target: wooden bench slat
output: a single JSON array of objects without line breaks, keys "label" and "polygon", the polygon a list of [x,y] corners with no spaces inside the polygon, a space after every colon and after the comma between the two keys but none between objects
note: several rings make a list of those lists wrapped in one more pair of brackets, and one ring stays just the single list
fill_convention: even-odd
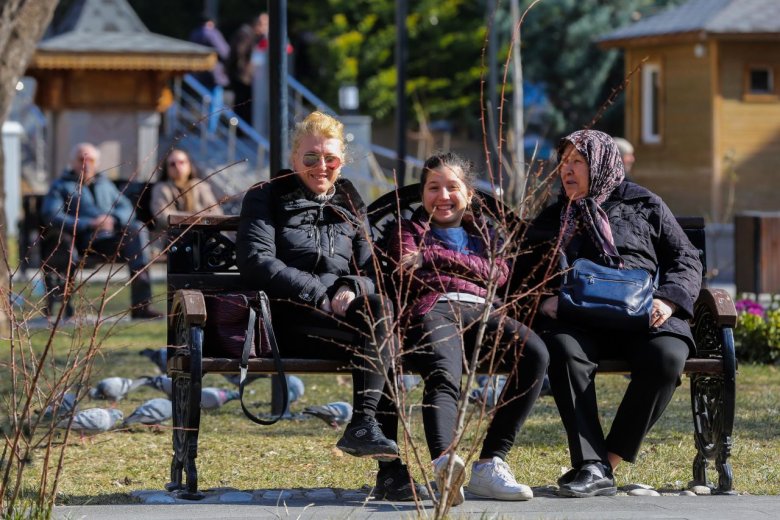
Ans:
[{"label": "wooden bench slat", "polygon": [[193,216],[169,215],[169,226],[172,228],[206,228],[233,231],[237,230],[240,219],[239,215],[197,215]]},{"label": "wooden bench slat", "polygon": [[171,294],[179,289],[194,289],[204,291],[215,291],[222,292],[241,291],[246,290],[246,282],[242,283],[240,276],[238,272],[232,273],[222,273],[218,276],[213,274],[177,274],[169,273],[167,276],[167,281]]},{"label": "wooden bench slat", "polygon": [[[347,361],[335,360],[307,359],[292,358],[283,358],[282,362],[286,372],[299,373],[329,373],[345,371],[350,371]],[[202,358],[203,373],[239,373],[239,360],[228,358]],[[273,358],[256,358],[249,361],[249,372],[275,374],[276,370]],[[175,356],[168,361],[168,371],[189,372],[189,356]]]},{"label": "wooden bench slat", "polygon": [[[329,373],[350,370],[344,361],[332,360],[286,358],[282,360],[286,371],[297,373]],[[684,372],[688,374],[723,374],[723,361],[719,359],[690,359],[686,362]],[[238,359],[222,358],[202,358],[203,373],[239,373],[239,363]],[[599,365],[598,371],[602,373],[626,373],[630,372],[628,363],[621,360],[604,360]],[[249,366],[249,372],[275,374],[275,366],[272,358],[250,359]],[[189,357],[183,356],[177,356],[170,359],[168,365],[169,371],[189,372]]]}]

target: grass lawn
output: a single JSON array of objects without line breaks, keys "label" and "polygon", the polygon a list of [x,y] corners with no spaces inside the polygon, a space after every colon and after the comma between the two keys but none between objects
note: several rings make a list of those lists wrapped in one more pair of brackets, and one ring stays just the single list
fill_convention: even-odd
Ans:
[{"label": "grass lawn", "polygon": [[[283,421],[271,427],[260,427],[245,419],[238,402],[232,402],[217,411],[203,411],[198,462],[201,488],[228,486],[241,489],[332,487],[354,489],[374,482],[376,464],[343,455],[334,445],[340,434],[319,420]],[[162,489],[168,478],[171,449],[170,428],[159,430],[144,429],[108,432],[82,445],[74,435],[67,451],[59,502],[67,504],[132,502],[127,492],[138,489]],[[776,427],[780,404],[780,375],[777,367],[741,366],[738,378],[738,400],[732,461],[737,491],[752,494],[780,494],[780,430]],[[636,465],[622,465],[617,474],[619,485],[639,482],[666,489],[682,489],[691,478],[691,462],[695,453],[692,435],[688,383],[685,379],[666,413],[648,437]],[[539,400],[532,416],[519,435],[509,460],[519,480],[533,486],[551,485],[569,463],[563,430],[551,396]],[[106,343],[92,380],[114,375],[134,377],[157,372],[155,366],[137,353],[143,348],[164,345],[165,326],[163,322],[121,324]],[[340,384],[334,375],[304,376],[306,391],[304,398],[291,406],[294,413],[307,405],[350,399],[350,385]],[[627,380],[620,375],[603,375],[597,378],[605,423],[610,421]],[[152,389],[141,389],[119,404],[126,416],[141,402],[160,395]],[[253,382],[251,402],[269,402],[270,391],[265,380]],[[419,446],[425,451],[419,409],[412,414]],[[226,386],[221,376],[207,375],[203,386]],[[104,406],[105,402],[83,403],[81,407]],[[419,389],[412,396],[412,402],[419,402]]]},{"label": "grass lawn", "polygon": [[[271,427],[256,426],[244,417],[238,402],[233,401],[217,411],[203,411],[198,461],[200,489],[228,486],[240,489],[333,487],[351,489],[374,483],[376,467],[372,461],[362,461],[340,453],[334,446],[340,434],[318,419],[282,421]],[[57,501],[63,504],[97,504],[133,502],[128,492],[140,489],[161,489],[169,479],[171,434],[169,426],[158,430],[143,428],[101,434],[81,445],[77,435],[71,435]],[[780,494],[780,431],[777,420],[780,409],[780,367],[744,365],[738,369],[737,410],[732,457],[737,492],[753,494]],[[691,478],[691,465],[695,452],[692,431],[688,379],[684,379],[667,411],[650,434],[635,465],[623,464],[617,471],[617,484],[644,483],[659,489],[684,489]],[[520,434],[508,460],[519,480],[535,487],[553,484],[569,461],[563,429],[552,398],[543,396]],[[159,347],[166,343],[166,324],[161,320],[150,322],[119,322],[105,340],[91,378],[92,382],[111,376],[134,377],[157,374],[156,366],[137,353],[145,347]],[[306,394],[292,406],[293,413],[308,405],[351,399],[351,387],[334,375],[304,376]],[[619,375],[601,375],[597,380],[604,423],[609,424],[628,380]],[[151,388],[142,388],[117,405],[127,417],[142,401],[162,395]],[[252,382],[249,402],[266,403],[271,399],[267,380]],[[416,442],[422,454],[426,452],[418,407],[412,413]],[[203,386],[230,386],[221,376],[207,374]],[[121,294],[111,306],[115,310],[128,304],[127,294]],[[65,328],[58,339],[66,345],[75,330]],[[82,402],[81,408],[107,406],[105,402]],[[420,389],[411,393],[410,403],[420,403]],[[27,471],[40,467],[40,456],[35,456]],[[0,398],[8,393],[7,383],[0,383]],[[46,338],[46,331],[37,331],[35,338]],[[163,286],[156,285],[155,294],[162,294]],[[7,350],[2,350],[0,361],[7,359]]]}]

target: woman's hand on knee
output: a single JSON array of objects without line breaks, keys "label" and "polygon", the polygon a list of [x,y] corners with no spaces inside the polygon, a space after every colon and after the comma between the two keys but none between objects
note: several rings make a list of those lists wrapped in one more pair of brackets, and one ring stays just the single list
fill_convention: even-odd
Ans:
[{"label": "woman's hand on knee", "polygon": [[654,298],[652,303],[651,326],[656,328],[662,326],[664,322],[668,320],[676,310],[676,304],[659,298]]},{"label": "woman's hand on knee", "polygon": [[346,286],[340,286],[330,302],[333,313],[339,316],[345,316],[347,310],[352,301],[356,298],[356,293]]},{"label": "woman's hand on knee", "polygon": [[558,296],[551,296],[542,301],[540,308],[540,312],[544,315],[548,317],[553,319],[557,319]]}]

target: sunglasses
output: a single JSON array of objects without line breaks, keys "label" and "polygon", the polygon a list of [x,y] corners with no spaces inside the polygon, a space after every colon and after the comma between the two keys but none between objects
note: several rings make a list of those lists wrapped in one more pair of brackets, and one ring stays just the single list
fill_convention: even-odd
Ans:
[{"label": "sunglasses", "polygon": [[305,167],[309,168],[320,164],[320,161],[324,158],[325,166],[330,169],[335,169],[342,165],[342,160],[339,156],[330,154],[320,154],[312,152],[308,152],[303,155],[302,162]]}]

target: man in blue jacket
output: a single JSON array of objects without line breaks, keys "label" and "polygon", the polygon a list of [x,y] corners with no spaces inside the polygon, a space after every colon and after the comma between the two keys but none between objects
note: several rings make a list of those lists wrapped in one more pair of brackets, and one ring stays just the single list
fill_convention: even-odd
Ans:
[{"label": "man in blue jacket", "polygon": [[[152,296],[149,273],[146,269],[148,262],[148,232],[144,225],[136,219],[133,205],[117,188],[113,182],[97,171],[99,152],[91,143],[79,143],[73,149],[71,166],[52,185],[44,200],[41,211],[44,223],[49,226],[49,233],[59,239],[57,249],[69,249],[72,265],[78,264],[80,256],[86,253],[103,255],[108,260],[115,258],[127,261],[131,274],[131,315],[132,319],[158,318],[163,315],[149,306]],[[75,237],[72,250],[69,237]]]}]

